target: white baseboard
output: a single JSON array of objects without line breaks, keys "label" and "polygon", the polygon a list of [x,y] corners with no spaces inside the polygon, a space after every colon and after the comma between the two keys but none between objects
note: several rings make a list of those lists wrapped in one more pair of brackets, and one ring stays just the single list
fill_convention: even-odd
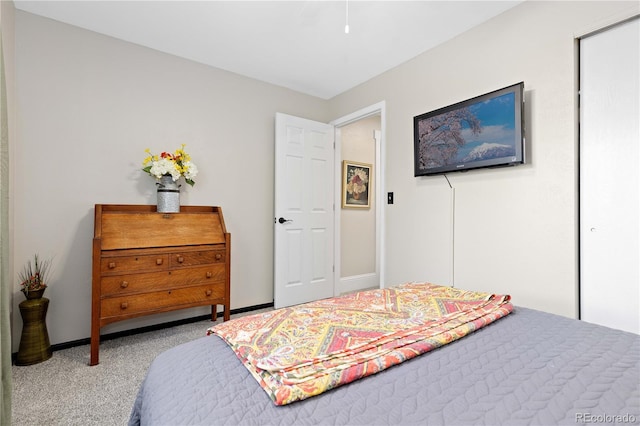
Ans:
[{"label": "white baseboard", "polygon": [[368,274],[364,274],[345,277],[341,277],[339,282],[337,294],[341,294],[373,288],[379,288],[379,280],[377,274],[373,273]]}]

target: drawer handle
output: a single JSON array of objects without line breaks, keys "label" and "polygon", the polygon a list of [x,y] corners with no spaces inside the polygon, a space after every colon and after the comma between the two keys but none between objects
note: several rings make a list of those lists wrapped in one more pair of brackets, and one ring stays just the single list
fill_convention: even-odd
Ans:
[{"label": "drawer handle", "polygon": [[161,258],[157,258],[156,263],[158,265],[162,265],[163,263],[163,259]]},{"label": "drawer handle", "polygon": [[222,254],[219,253],[215,255],[215,259],[219,261],[220,260],[222,259]]},{"label": "drawer handle", "polygon": [[122,281],[120,287],[124,289],[128,287],[129,283],[126,281]]},{"label": "drawer handle", "polygon": [[184,257],[182,256],[178,256],[177,258],[177,262],[179,263],[183,263],[184,261]]},{"label": "drawer handle", "polygon": [[114,262],[109,262],[108,267],[110,269],[114,269],[116,267],[116,263]]},{"label": "drawer handle", "polygon": [[209,289],[207,290],[206,291],[206,296],[211,296],[212,292],[213,291]]},{"label": "drawer handle", "polygon": [[212,276],[212,272],[208,271],[206,273],[206,278],[211,278]]},{"label": "drawer handle", "polygon": [[128,303],[126,302],[122,302],[121,305],[121,309],[123,310],[128,308]]}]

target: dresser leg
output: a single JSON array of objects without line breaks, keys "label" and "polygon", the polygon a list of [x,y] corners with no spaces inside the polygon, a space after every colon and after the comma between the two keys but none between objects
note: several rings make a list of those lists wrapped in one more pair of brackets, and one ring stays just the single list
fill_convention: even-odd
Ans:
[{"label": "dresser leg", "polygon": [[229,305],[225,305],[224,307],[223,320],[225,321],[229,321],[230,319],[230,307]]},{"label": "dresser leg", "polygon": [[91,336],[90,349],[90,361],[89,366],[96,366],[99,362],[99,352],[100,336],[99,327],[97,331],[92,330]]},{"label": "dresser leg", "polygon": [[211,305],[211,321],[214,322],[217,320],[217,305]]}]

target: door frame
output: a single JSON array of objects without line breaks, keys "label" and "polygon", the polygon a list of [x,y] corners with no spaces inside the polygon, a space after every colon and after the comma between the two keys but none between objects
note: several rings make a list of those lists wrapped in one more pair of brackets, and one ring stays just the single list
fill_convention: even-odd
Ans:
[{"label": "door frame", "polygon": [[384,205],[387,199],[383,196],[385,187],[385,166],[386,102],[381,101],[330,122],[335,128],[335,145],[334,154],[335,158],[334,209],[334,295],[338,296],[342,291],[340,274],[341,268],[341,228],[340,224],[342,168],[338,166],[342,163],[341,148],[342,144],[340,128],[349,124],[374,115],[380,115],[381,121],[380,137],[376,139],[375,166],[374,170],[375,188],[374,195],[376,200],[375,207],[376,224],[375,271],[378,278],[378,288],[384,288],[385,278],[385,257],[383,251],[385,236]]}]

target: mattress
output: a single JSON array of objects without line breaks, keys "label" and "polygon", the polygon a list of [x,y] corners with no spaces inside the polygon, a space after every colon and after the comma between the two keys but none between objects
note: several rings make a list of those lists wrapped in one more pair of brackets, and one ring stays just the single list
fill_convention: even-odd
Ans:
[{"label": "mattress", "polygon": [[224,341],[213,334],[173,348],[159,355],[151,365],[138,393],[129,421],[130,425],[464,425],[533,424],[537,425],[603,423],[616,424],[640,424],[640,336],[633,334],[517,306],[510,315],[456,341],[398,365],[314,397],[284,406],[276,406]]}]

